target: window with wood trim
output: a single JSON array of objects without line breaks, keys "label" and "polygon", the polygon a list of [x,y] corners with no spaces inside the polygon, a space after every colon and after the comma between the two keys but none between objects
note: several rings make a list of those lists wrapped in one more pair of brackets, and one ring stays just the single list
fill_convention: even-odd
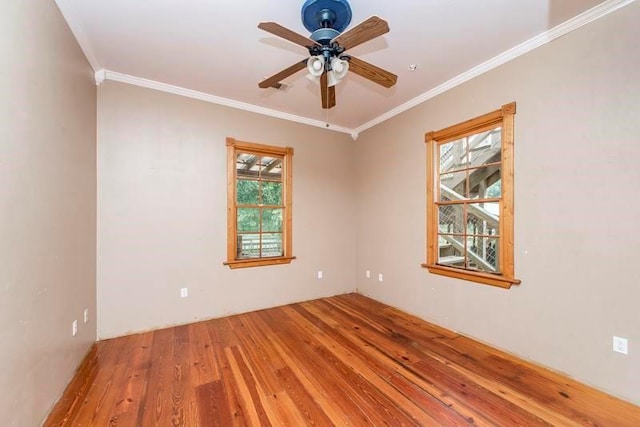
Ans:
[{"label": "window with wood trim", "polygon": [[432,273],[506,288],[521,282],[514,276],[514,205],[513,195],[514,175],[514,161],[513,156],[515,103],[503,105],[501,109],[441,130],[427,133],[424,138],[427,145],[427,262],[423,265]]},{"label": "window with wood trim", "polygon": [[232,268],[239,268],[291,263],[292,255],[291,227],[292,223],[292,164],[293,148],[281,147],[238,141],[232,138],[227,138],[227,160],[228,190],[227,260],[224,264]]}]

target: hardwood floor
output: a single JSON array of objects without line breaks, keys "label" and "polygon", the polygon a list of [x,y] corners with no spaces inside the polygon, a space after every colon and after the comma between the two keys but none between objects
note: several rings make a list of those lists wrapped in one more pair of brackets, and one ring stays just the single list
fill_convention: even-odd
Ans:
[{"label": "hardwood floor", "polygon": [[547,425],[640,426],[640,408],[447,330],[435,326],[357,294],[349,294],[110,340],[97,343],[84,361],[76,376],[44,425],[49,426],[211,426],[386,425]]}]

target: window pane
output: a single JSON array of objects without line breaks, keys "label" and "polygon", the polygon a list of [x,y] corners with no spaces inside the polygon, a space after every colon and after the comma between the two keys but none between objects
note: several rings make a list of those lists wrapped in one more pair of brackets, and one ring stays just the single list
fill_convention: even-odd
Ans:
[{"label": "window pane", "polygon": [[464,236],[460,235],[449,235],[445,233],[443,233],[438,235],[440,245],[441,244],[450,244],[462,250],[464,249]]},{"label": "window pane", "polygon": [[263,157],[261,161],[261,176],[263,180],[276,181],[282,181],[282,158],[276,157]]},{"label": "window pane", "polygon": [[468,194],[466,187],[466,178],[467,174],[466,170],[461,172],[457,172],[440,175],[440,201],[453,200],[459,200],[466,199]]},{"label": "window pane", "polygon": [[256,208],[238,208],[237,215],[237,227],[238,231],[259,231],[260,219],[260,209]]},{"label": "window pane", "polygon": [[464,234],[464,205],[460,204],[455,205],[442,205],[438,207],[439,213],[439,233],[456,234]]},{"label": "window pane", "polygon": [[502,191],[501,179],[498,179],[492,184],[487,188],[486,197],[489,198],[501,198],[502,194],[501,189]]},{"label": "window pane", "polygon": [[241,205],[257,205],[259,202],[258,196],[259,192],[259,185],[258,181],[252,180],[243,180],[239,179],[237,182],[236,193],[237,191],[237,203]]},{"label": "window pane", "polygon": [[281,233],[270,233],[262,235],[262,257],[268,257],[283,256],[282,235]]},{"label": "window pane", "polygon": [[458,140],[453,141],[440,145],[440,173],[444,173],[450,171],[464,169],[468,167],[467,152],[467,138],[463,138]]},{"label": "window pane", "polygon": [[459,251],[453,248],[445,254],[441,253],[438,259],[438,264],[452,267],[465,268],[465,258],[463,254]]},{"label": "window pane", "polygon": [[[481,167],[470,171],[469,182],[469,188],[470,198],[488,198],[488,189],[495,183],[501,180],[501,165],[492,165],[494,166]],[[498,188],[494,187],[492,191],[493,194],[500,193],[501,193],[500,183]],[[501,194],[499,194],[494,197],[501,197]]]},{"label": "window pane", "polygon": [[278,182],[274,182],[264,181],[262,184],[262,203],[266,205],[275,206],[282,206],[282,183]]},{"label": "window pane", "polygon": [[259,160],[259,156],[251,154],[245,153],[238,153],[236,157],[236,162],[237,178],[249,178],[258,179],[258,170],[256,165]]},{"label": "window pane", "polygon": [[500,203],[471,203],[467,205],[467,234],[492,235],[498,235],[499,231],[499,217]]},{"label": "window pane", "polygon": [[469,154],[471,166],[478,166],[501,161],[501,128],[497,128],[493,130],[483,132],[469,137]]},{"label": "window pane", "polygon": [[468,257],[467,264],[467,268],[493,273],[499,273],[499,268],[498,261],[499,239],[495,238],[490,238],[475,236],[467,236],[467,251]]},{"label": "window pane", "polygon": [[464,268],[466,264],[464,253],[464,245],[462,236],[443,235],[439,235],[439,247],[438,264],[447,265],[447,266]]},{"label": "window pane", "polygon": [[283,209],[279,208],[280,209],[263,209],[262,214],[262,232],[282,232]]},{"label": "window pane", "polygon": [[260,234],[238,234],[237,237],[237,258],[241,259],[252,258],[260,258]]}]

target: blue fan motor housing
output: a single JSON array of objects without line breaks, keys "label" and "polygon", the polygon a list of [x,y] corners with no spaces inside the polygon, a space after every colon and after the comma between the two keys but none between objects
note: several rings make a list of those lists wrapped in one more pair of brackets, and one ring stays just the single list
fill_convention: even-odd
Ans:
[{"label": "blue fan motor housing", "polygon": [[309,32],[313,32],[323,27],[322,23],[323,19],[327,19],[329,17],[332,21],[330,27],[341,33],[346,29],[351,21],[352,15],[351,9],[347,0],[306,0],[302,7],[301,13],[303,25]]}]

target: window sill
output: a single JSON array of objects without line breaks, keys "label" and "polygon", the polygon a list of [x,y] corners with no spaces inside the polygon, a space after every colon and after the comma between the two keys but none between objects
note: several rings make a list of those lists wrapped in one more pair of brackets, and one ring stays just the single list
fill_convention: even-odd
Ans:
[{"label": "window sill", "polygon": [[227,261],[222,264],[229,266],[230,269],[244,268],[273,265],[288,264],[293,260],[297,258],[295,257],[283,257],[263,258],[253,259],[239,260]]},{"label": "window sill", "polygon": [[517,285],[521,283],[520,279],[511,278],[504,276],[490,274],[488,273],[476,272],[438,265],[422,264],[422,267],[427,268],[430,273],[441,275],[493,286],[508,289],[515,284]]}]

